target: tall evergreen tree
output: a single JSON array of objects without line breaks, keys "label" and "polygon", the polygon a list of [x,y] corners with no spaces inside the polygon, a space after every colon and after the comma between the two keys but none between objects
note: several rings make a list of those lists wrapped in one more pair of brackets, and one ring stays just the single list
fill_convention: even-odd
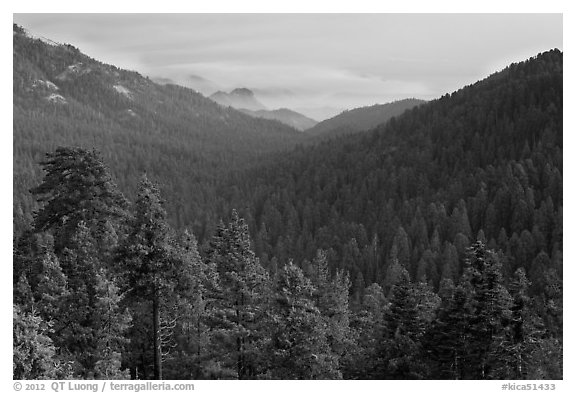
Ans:
[{"label": "tall evergreen tree", "polygon": [[[60,300],[51,317],[54,323],[54,341],[59,348],[69,354],[75,363],[75,371],[81,378],[91,378],[100,377],[109,379],[125,377],[120,371],[119,357],[123,347],[125,330],[129,327],[130,318],[120,304],[121,296],[116,285],[105,269],[103,262],[99,259],[98,248],[89,228],[81,220],[67,246],[62,252],[62,271],[66,278],[66,289],[64,294],[60,295]],[[118,359],[114,363],[115,370],[109,365],[104,375],[95,369],[99,363],[98,368],[110,361],[112,357]],[[53,279],[46,282],[52,287],[59,281]]]},{"label": "tall evergreen tree", "polygon": [[[165,340],[167,332],[163,332],[167,326],[172,326],[173,319],[177,318],[171,305],[175,292],[180,280],[188,277],[183,271],[183,261],[177,257],[174,249],[171,229],[167,222],[166,212],[163,206],[164,202],[157,187],[144,175],[141,181],[137,200],[135,205],[136,211],[128,236],[117,254],[117,260],[121,267],[124,283],[129,294],[133,314],[140,314],[135,316],[135,321],[152,319],[147,333],[151,336],[153,359],[153,379],[162,379],[162,365],[163,355],[167,349]],[[146,364],[139,364],[140,372],[146,376]],[[136,330],[144,326],[135,326]]]},{"label": "tall evergreen tree", "polygon": [[214,265],[204,263],[199,253],[196,237],[186,229],[177,244],[177,257],[183,261],[182,275],[189,275],[185,280],[180,280],[178,291],[174,298],[178,301],[177,307],[181,316],[174,327],[173,340],[175,345],[171,354],[167,357],[165,374],[168,379],[186,379],[191,377],[195,379],[206,378],[206,362],[210,355],[209,349],[210,334],[209,323],[211,319],[208,306],[209,294],[218,286],[216,269]]},{"label": "tall evergreen tree", "polygon": [[425,330],[425,321],[419,311],[419,301],[415,287],[411,284],[408,272],[403,268],[397,281],[392,288],[390,298],[390,305],[385,317],[385,329],[384,334],[378,346],[378,377],[385,379],[421,379],[426,377],[427,371],[424,364],[420,361],[421,351],[421,339]]},{"label": "tall evergreen tree", "polygon": [[13,378],[18,380],[27,379],[50,379],[58,377],[55,365],[55,354],[56,350],[52,341],[48,335],[48,327],[41,317],[37,315],[34,311],[25,311],[17,304],[13,306]]},{"label": "tall evergreen tree", "polygon": [[270,347],[271,355],[271,377],[278,379],[333,379],[341,377],[337,357],[332,351],[328,343],[327,336],[328,328],[313,300],[314,287],[309,279],[305,277],[300,268],[290,262],[281,269],[276,287],[272,311],[273,315]]},{"label": "tall evergreen tree", "polygon": [[32,194],[37,196],[38,201],[44,205],[34,215],[34,231],[49,231],[54,235],[55,251],[58,255],[63,248],[67,246],[79,223],[83,222],[91,230],[93,238],[101,242],[105,242],[109,238],[110,228],[118,229],[120,220],[124,218],[126,214],[127,201],[118,190],[100,156],[96,151],[89,151],[79,148],[58,147],[55,152],[47,154],[47,160],[41,163],[46,174],[41,184],[31,190]]},{"label": "tall evergreen tree", "polygon": [[327,325],[327,335],[328,341],[334,353],[343,358],[347,353],[351,352],[355,345],[350,328],[349,292],[351,286],[348,274],[338,270],[332,278],[328,268],[328,263],[327,252],[318,249],[316,257],[312,260],[312,275],[311,280],[316,289],[314,293],[314,301]]},{"label": "tall evergreen tree", "polygon": [[107,277],[107,273],[102,269],[97,274],[97,282],[95,290],[97,295],[94,307],[95,318],[94,325],[99,327],[96,333],[96,354],[97,360],[94,367],[94,378],[107,380],[118,379],[129,379],[129,370],[122,370],[122,355],[127,343],[126,334],[132,321],[130,313],[122,304],[122,300],[123,296],[117,286],[111,278]]},{"label": "tall evergreen tree", "polygon": [[388,309],[388,302],[380,285],[375,282],[365,289],[364,294],[360,308],[351,316],[350,324],[357,346],[346,359],[349,361],[343,363],[343,374],[345,379],[373,379],[378,377],[379,373],[377,369],[377,352],[378,346],[385,333],[385,327],[384,316]]},{"label": "tall evergreen tree", "polygon": [[469,322],[470,339],[468,345],[469,351],[470,367],[464,374],[464,378],[481,379],[490,378],[491,370],[498,367],[501,360],[497,355],[504,345],[505,337],[505,326],[510,322],[510,296],[502,283],[502,278],[500,270],[501,266],[499,256],[492,251],[488,250],[482,242],[478,241],[468,249],[468,257],[466,263],[465,282],[464,284],[471,294],[470,304],[471,308],[471,314]]},{"label": "tall evergreen tree", "polygon": [[431,362],[431,377],[441,379],[463,379],[465,370],[469,367],[468,346],[470,335],[469,324],[471,315],[469,295],[464,287],[459,286],[452,291],[451,296],[443,301],[436,318],[423,339],[426,356]]},{"label": "tall evergreen tree", "polygon": [[222,362],[222,370],[218,371],[220,375],[241,379],[255,378],[259,374],[258,357],[266,341],[265,326],[265,318],[269,295],[269,277],[252,250],[247,226],[234,209],[232,218],[228,225],[221,224],[211,241],[207,259],[208,263],[214,265],[218,274],[218,285],[210,294],[209,305],[213,334],[211,346],[214,357]]},{"label": "tall evergreen tree", "polygon": [[511,377],[514,379],[531,379],[534,359],[534,353],[540,346],[544,332],[544,328],[541,320],[535,313],[532,304],[532,300],[528,295],[528,289],[530,284],[523,268],[519,268],[515,273],[512,281],[509,285],[510,294],[512,298],[512,302],[510,308],[510,319],[506,329],[506,339],[502,346],[498,349],[500,368],[497,368],[492,371],[492,377],[506,379]]}]

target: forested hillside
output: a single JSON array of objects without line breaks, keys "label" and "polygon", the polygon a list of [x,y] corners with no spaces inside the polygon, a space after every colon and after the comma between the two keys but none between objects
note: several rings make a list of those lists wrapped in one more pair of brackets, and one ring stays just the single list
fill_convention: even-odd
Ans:
[{"label": "forested hillside", "polygon": [[249,172],[232,185],[222,188],[220,193],[230,206],[249,206],[242,210],[253,232],[257,254],[265,261],[275,259],[281,264],[292,258],[297,261],[312,258],[318,248],[327,249],[332,266],[349,270],[354,281],[360,274],[365,282],[383,282],[387,268],[395,255],[413,278],[438,286],[442,278],[457,279],[462,271],[464,250],[478,238],[506,256],[505,271],[509,276],[519,267],[524,267],[535,284],[542,287],[543,271],[551,267],[561,272],[562,260],[562,52],[550,51],[528,61],[514,65],[478,83],[411,110],[369,133],[338,138],[315,146],[298,149]]},{"label": "forested hillside", "polygon": [[563,53],[555,49],[511,66],[475,84],[409,110],[366,133],[336,137],[315,145],[300,146],[302,132],[224,108],[185,88],[155,85],[142,76],[98,63],[71,47],[29,38],[21,28],[14,29],[14,180],[15,226],[13,268],[13,374],[15,379],[559,379],[563,377],[562,183]]},{"label": "forested hillside", "polygon": [[[460,283],[465,289],[469,248],[479,241],[497,254],[500,278],[512,292],[521,274],[533,312],[537,313],[550,337],[560,341],[562,332],[561,305],[563,234],[562,164],[563,150],[562,52],[553,50],[521,63],[514,64],[482,81],[424,105],[419,106],[366,134],[342,137],[311,147],[299,149],[248,173],[220,193],[229,204],[224,204],[222,215],[233,206],[248,206],[241,210],[251,228],[256,252],[264,265],[275,271],[291,260],[306,271],[319,248],[324,250],[332,273],[341,270],[350,272],[352,299],[364,299],[368,285],[379,285],[389,300],[400,270],[405,270],[411,281],[424,285],[441,296],[448,283]],[[465,307],[466,299],[456,299],[448,307]]]},{"label": "forested hillside", "polygon": [[129,195],[135,194],[140,173],[146,171],[161,179],[166,192],[173,196],[168,209],[174,223],[179,226],[198,220],[194,225],[196,230],[203,231],[198,222],[217,221],[217,217],[204,217],[205,211],[202,207],[213,199],[213,186],[222,174],[230,168],[239,168],[258,161],[259,154],[287,149],[302,141],[304,136],[292,128],[276,122],[249,116],[230,108],[224,108],[190,89],[172,85],[159,85],[136,73],[98,62],[73,47],[30,37],[25,30],[15,25],[13,39],[13,109],[14,119],[13,142],[15,231],[20,234],[25,222],[30,222],[34,203],[28,192],[42,177],[37,163],[42,160],[45,153],[61,145],[95,148],[101,151],[118,182]]},{"label": "forested hillside", "polygon": [[347,110],[331,118],[325,120],[308,129],[307,134],[315,136],[328,137],[338,136],[357,132],[370,130],[381,124],[385,123],[393,117],[400,115],[405,111],[425,102],[426,101],[415,99],[406,99],[384,104],[379,104]]},{"label": "forested hillside", "polygon": [[314,120],[303,115],[299,113],[286,108],[280,108],[282,109],[268,110],[257,110],[259,111],[242,110],[242,112],[246,113],[253,116],[258,117],[264,118],[272,120],[276,120],[295,128],[301,131],[304,131],[314,126],[318,122]]}]

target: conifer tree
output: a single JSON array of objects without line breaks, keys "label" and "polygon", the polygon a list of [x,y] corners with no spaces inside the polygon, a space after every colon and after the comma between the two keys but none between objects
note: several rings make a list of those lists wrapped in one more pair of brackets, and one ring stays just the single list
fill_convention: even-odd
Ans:
[{"label": "conifer tree", "polygon": [[59,258],[54,254],[52,238],[50,235],[29,232],[21,238],[14,256],[14,302],[21,305],[25,310],[30,311],[32,304],[41,318],[48,321],[56,317],[60,301],[67,291],[67,279],[63,272]]},{"label": "conifer tree", "polygon": [[397,259],[399,264],[406,269],[410,271],[412,267],[410,263],[411,248],[408,236],[406,232],[401,225],[397,230],[395,235],[390,253],[390,259],[392,260]]},{"label": "conifer tree", "polygon": [[41,163],[46,174],[41,184],[31,190],[32,194],[37,196],[38,201],[44,205],[34,215],[34,228],[36,232],[49,231],[54,235],[54,246],[57,256],[67,245],[79,223],[83,222],[92,232],[92,236],[99,241],[105,241],[110,232],[110,228],[119,229],[120,222],[126,215],[127,202],[123,195],[119,192],[100,156],[96,151],[88,151],[81,148],[58,147],[54,153],[48,153],[46,161]]},{"label": "conifer tree", "polygon": [[[111,357],[118,358],[123,349],[124,335],[129,325],[130,318],[121,304],[121,296],[116,285],[106,271],[98,253],[98,247],[88,227],[81,221],[62,252],[62,271],[66,279],[65,293],[60,294],[59,301],[50,318],[54,323],[54,332],[53,339],[58,348],[69,355],[74,363],[74,372],[81,378],[94,378],[100,375],[96,368],[109,361]],[[109,365],[103,378],[124,378],[119,369],[120,363],[119,359],[115,363],[115,372]],[[40,284],[39,288],[54,288],[52,292],[58,290],[55,286],[59,280],[53,278]],[[52,270],[58,272],[56,267]]]},{"label": "conifer tree", "polygon": [[438,316],[434,321],[423,339],[424,347],[427,358],[431,361],[432,377],[440,379],[454,379],[458,380],[464,378],[464,371],[469,367],[468,344],[470,337],[469,324],[471,313],[468,294],[464,287],[459,286],[452,291],[452,295],[443,302],[438,312]]},{"label": "conifer tree", "polygon": [[110,278],[106,277],[106,272],[102,269],[97,275],[96,294],[97,294],[94,311],[96,317],[94,323],[99,328],[96,332],[96,356],[97,360],[94,367],[94,378],[110,380],[115,379],[129,379],[129,370],[122,370],[122,353],[127,344],[126,333],[132,320],[130,313],[122,304],[122,300],[123,296],[114,282]]},{"label": "conifer tree", "polygon": [[[22,237],[17,251],[15,274],[24,274],[29,282],[36,309],[42,319],[52,326],[48,333],[55,345],[58,357],[74,367],[72,372],[78,377],[95,378],[95,365],[106,361],[108,354],[100,350],[102,337],[116,335],[116,363],[119,368],[122,345],[117,345],[127,326],[127,322],[118,304],[120,298],[112,297],[103,311],[99,310],[98,304],[109,295],[109,286],[115,287],[115,283],[107,276],[113,250],[117,243],[126,213],[127,201],[116,188],[98,152],[75,148],[59,148],[53,153],[47,154],[47,160],[42,164],[46,173],[42,183],[31,191],[42,205],[35,214],[33,231]],[[104,310],[108,322],[98,321]],[[107,373],[109,379],[113,374]]]},{"label": "conifer tree", "polygon": [[41,317],[37,315],[34,311],[25,311],[16,303],[13,307],[13,378],[19,380],[42,379],[52,379],[58,377],[56,368],[54,364],[56,351],[53,343],[48,334],[48,327]]},{"label": "conifer tree", "polygon": [[351,352],[355,345],[350,327],[349,291],[351,286],[348,274],[338,270],[332,278],[328,268],[328,260],[326,252],[322,250],[318,250],[316,256],[312,262],[312,282],[316,289],[314,293],[314,301],[326,323],[327,327],[327,338],[333,352],[343,358],[346,354]]},{"label": "conifer tree", "polygon": [[166,378],[173,379],[192,378],[196,379],[205,378],[206,373],[205,369],[206,361],[210,357],[209,346],[210,336],[209,323],[211,319],[208,306],[209,293],[217,288],[217,273],[214,265],[206,264],[199,255],[196,237],[186,229],[177,244],[177,257],[183,261],[182,275],[189,275],[185,280],[181,280],[175,297],[178,301],[177,307],[181,316],[176,322],[174,329],[173,340],[176,345],[166,361]]},{"label": "conifer tree", "polygon": [[[171,229],[167,222],[167,215],[158,189],[144,175],[141,181],[138,196],[135,206],[136,210],[129,234],[118,252],[117,258],[124,275],[123,279],[130,298],[132,310],[136,321],[150,319],[151,337],[153,357],[153,379],[162,379],[162,365],[163,353],[168,348],[163,348],[163,323],[171,326],[174,319],[178,317],[170,306],[174,296],[175,289],[181,279],[185,279],[188,275],[182,272],[183,263],[177,256],[174,250]],[[146,376],[145,365],[140,364],[141,371]]]},{"label": "conifer tree", "polygon": [[470,304],[471,308],[470,325],[470,339],[468,345],[469,350],[470,368],[465,372],[464,378],[485,379],[490,377],[491,368],[499,367],[498,353],[504,344],[505,334],[504,328],[508,324],[510,317],[510,296],[502,283],[502,278],[500,270],[500,259],[493,251],[487,250],[482,242],[478,241],[468,249],[468,256],[464,284],[471,293]]},{"label": "conifer tree", "polygon": [[407,270],[402,269],[397,281],[392,288],[390,298],[390,305],[385,315],[385,331],[378,348],[378,377],[385,379],[418,379],[425,378],[427,374],[426,366],[418,359],[421,355],[421,339],[425,330],[425,321],[419,311],[419,303],[416,290],[411,283]]},{"label": "conifer tree", "polygon": [[215,266],[218,276],[218,286],[210,292],[209,309],[213,334],[211,342],[213,356],[220,361],[223,368],[219,372],[221,376],[242,379],[254,378],[259,374],[258,359],[266,340],[265,327],[266,308],[269,301],[269,277],[252,250],[247,226],[234,209],[230,223],[226,227],[222,222],[210,243],[207,259],[208,264]]},{"label": "conifer tree", "polygon": [[514,379],[531,379],[531,365],[534,360],[532,356],[540,345],[544,332],[541,320],[533,313],[532,300],[528,295],[528,288],[530,284],[523,268],[519,268],[514,274],[512,281],[509,286],[510,294],[512,298],[512,302],[510,308],[510,318],[506,328],[506,339],[502,346],[498,348],[499,362],[500,367],[492,370],[491,376],[495,378],[507,379],[511,377]]},{"label": "conifer tree", "polygon": [[361,306],[356,312],[352,314],[350,324],[357,346],[343,366],[344,379],[373,379],[377,377],[377,349],[380,342],[385,333],[384,316],[388,308],[388,302],[380,285],[375,282],[365,289]]},{"label": "conifer tree", "polygon": [[386,271],[386,274],[384,279],[382,287],[386,296],[390,297],[391,290],[405,272],[407,272],[406,268],[402,266],[399,262],[397,258],[394,258],[389,261]]},{"label": "conifer tree", "polygon": [[327,339],[327,326],[312,299],[315,289],[310,280],[306,278],[301,270],[290,261],[281,269],[276,286],[272,312],[273,316],[270,348],[272,369],[271,374],[272,378],[281,379],[333,379],[342,377],[338,368],[337,356],[333,354]]}]

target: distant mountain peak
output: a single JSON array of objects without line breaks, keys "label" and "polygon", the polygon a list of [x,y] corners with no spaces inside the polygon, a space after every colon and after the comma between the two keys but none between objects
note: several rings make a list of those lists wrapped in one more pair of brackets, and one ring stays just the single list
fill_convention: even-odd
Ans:
[{"label": "distant mountain peak", "polygon": [[249,97],[254,97],[254,92],[251,90],[247,88],[236,88],[229,93],[232,95],[242,96]]}]

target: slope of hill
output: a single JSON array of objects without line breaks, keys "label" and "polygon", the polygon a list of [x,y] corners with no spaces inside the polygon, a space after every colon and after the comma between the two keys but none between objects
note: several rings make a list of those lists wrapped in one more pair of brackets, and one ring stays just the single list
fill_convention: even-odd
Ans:
[{"label": "slope of hill", "polygon": [[123,70],[94,60],[73,47],[31,37],[25,30],[15,25],[13,39],[13,89],[14,203],[16,227],[22,227],[23,221],[28,221],[34,204],[27,191],[38,182],[41,175],[37,163],[43,159],[45,153],[60,145],[73,145],[97,149],[102,152],[119,184],[130,193],[134,191],[141,171],[147,171],[152,178],[161,181],[171,199],[169,209],[179,224],[203,217],[204,211],[200,207],[207,200],[212,200],[211,189],[219,177],[230,168],[241,167],[257,161],[259,154],[287,149],[303,140],[303,135],[294,129],[274,121],[252,117],[231,108],[224,108],[190,89],[172,85],[159,85],[135,72]]},{"label": "slope of hill", "polygon": [[226,107],[232,107],[238,109],[246,109],[251,111],[266,110],[265,106],[257,100],[254,94],[250,89],[244,88],[237,88],[228,93],[221,91],[216,92],[209,97],[212,100]]},{"label": "slope of hill", "polygon": [[562,78],[562,53],[555,49],[518,64],[514,64],[480,82],[408,111],[370,132],[334,138],[319,144],[279,156],[242,176],[235,176],[237,188],[223,187],[220,194],[226,201],[222,215],[233,206],[248,206],[242,213],[249,218],[258,256],[272,265],[281,265],[290,259],[297,261],[312,260],[318,247],[327,250],[332,268],[343,268],[350,271],[352,281],[386,283],[387,271],[396,258],[408,271],[415,280],[427,282],[437,289],[443,279],[458,280],[466,259],[465,250],[476,238],[481,239],[504,256],[504,274],[509,278],[519,266],[524,268],[533,284],[531,290],[542,293],[549,269],[562,275]]},{"label": "slope of hill", "polygon": [[379,125],[388,121],[391,117],[400,115],[405,111],[425,102],[426,101],[415,99],[406,99],[389,103],[357,108],[343,112],[331,118],[318,123],[307,131],[308,135],[321,136],[334,136],[369,130]]},{"label": "slope of hill", "polygon": [[317,121],[303,115],[299,113],[286,108],[282,108],[274,110],[264,110],[252,111],[244,109],[241,109],[241,111],[251,116],[263,118],[271,120],[276,120],[282,123],[290,126],[301,131],[304,131],[312,127],[318,123]]}]

